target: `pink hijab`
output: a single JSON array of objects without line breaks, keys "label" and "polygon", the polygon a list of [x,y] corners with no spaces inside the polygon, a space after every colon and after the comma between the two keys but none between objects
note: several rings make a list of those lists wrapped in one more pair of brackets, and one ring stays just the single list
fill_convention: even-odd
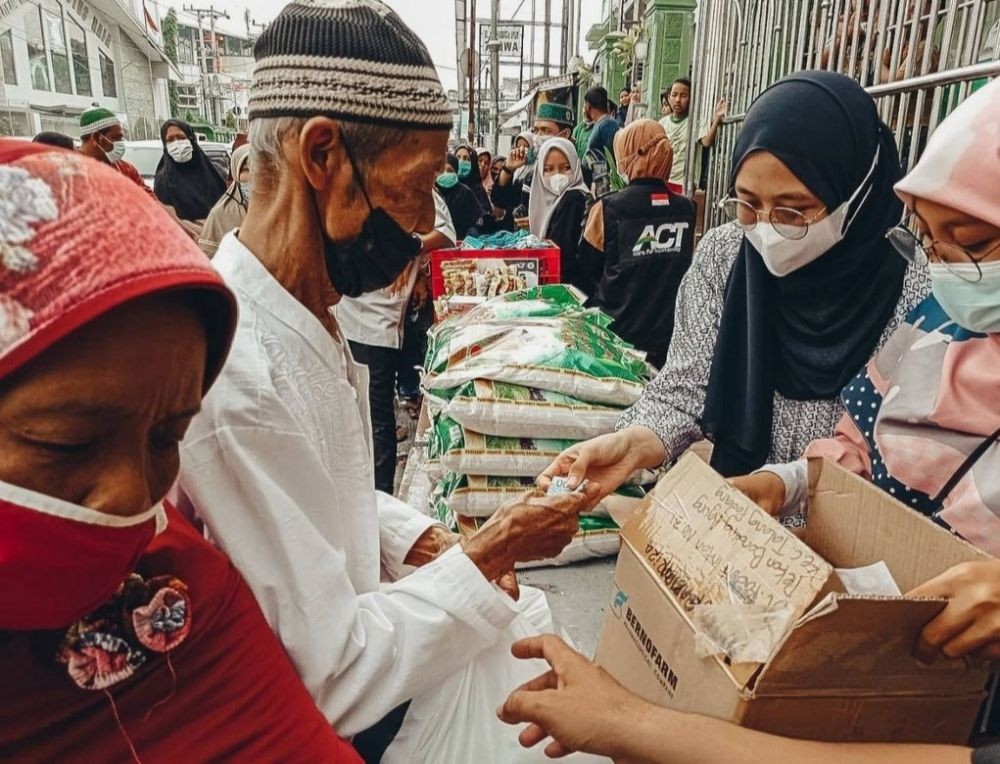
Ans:
[{"label": "pink hijab", "polygon": [[921,159],[913,170],[895,186],[897,193],[912,209],[914,198],[925,199],[947,206],[994,225],[1000,226],[1000,205],[996,189],[1000,175],[1000,79],[996,79],[979,90],[959,106],[934,132]]}]

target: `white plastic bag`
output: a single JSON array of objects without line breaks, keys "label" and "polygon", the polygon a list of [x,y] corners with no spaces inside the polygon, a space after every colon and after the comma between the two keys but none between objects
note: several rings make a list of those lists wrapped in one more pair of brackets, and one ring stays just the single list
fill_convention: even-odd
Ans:
[{"label": "white plastic bag", "polygon": [[[510,646],[520,639],[556,631],[543,593],[529,587],[521,587],[520,613],[492,647],[481,652],[473,662],[444,678],[438,686],[412,701],[400,732],[382,759],[383,764],[525,764],[539,764],[552,761],[544,755],[544,744],[528,750],[521,747],[517,738],[522,729],[499,722],[495,711],[515,688],[549,671],[549,666],[543,661],[519,661],[510,656]],[[563,760],[582,764],[608,761],[603,758],[578,753]]]}]

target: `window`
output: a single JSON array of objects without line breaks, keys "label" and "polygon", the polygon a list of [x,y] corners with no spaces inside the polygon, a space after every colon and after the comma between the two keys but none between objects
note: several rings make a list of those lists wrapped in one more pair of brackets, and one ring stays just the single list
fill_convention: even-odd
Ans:
[{"label": "window", "polygon": [[73,94],[72,80],[69,57],[61,13],[46,10],[43,14],[45,21],[45,31],[51,60],[53,79],[56,92],[69,94]]},{"label": "window", "polygon": [[85,32],[76,22],[68,19],[67,24],[69,35],[74,75],[77,95],[92,96],[91,78]]},{"label": "window", "polygon": [[28,4],[24,12],[24,28],[28,53],[28,62],[32,89],[50,91],[49,70],[42,31],[41,14],[41,9],[33,4]]},{"label": "window", "polygon": [[183,64],[193,64],[197,63],[195,57],[195,41],[194,30],[187,27],[178,27],[177,42],[177,49],[178,63]]},{"label": "window", "polygon": [[0,68],[3,72],[3,79],[5,84],[10,85],[16,85],[17,83],[13,47],[13,38],[12,31],[8,29],[6,32],[0,33]]},{"label": "window", "polygon": [[114,63],[102,50],[99,54],[102,82],[104,96],[108,98],[117,98],[117,87]]}]

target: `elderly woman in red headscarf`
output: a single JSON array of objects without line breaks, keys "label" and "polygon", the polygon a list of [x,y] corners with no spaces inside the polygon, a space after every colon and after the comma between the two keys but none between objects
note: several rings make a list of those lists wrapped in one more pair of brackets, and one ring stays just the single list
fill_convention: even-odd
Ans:
[{"label": "elderly woman in red headscarf", "polygon": [[174,762],[183,757],[200,761],[361,761],[318,712],[238,572],[163,500],[178,472],[178,445],[225,358],[235,325],[235,302],[202,254],[155,202],[115,172],[79,156],[17,141],[0,140],[0,597],[0,761]]},{"label": "elderly woman in red headscarf", "polygon": [[673,160],[673,150],[663,127],[653,120],[643,119],[633,122],[615,135],[614,148],[619,173],[630,181],[623,190],[603,197],[591,208],[578,254],[580,264],[595,285],[591,303],[615,318],[614,330],[622,337],[647,353],[651,363],[659,368],[663,365],[673,332],[675,304],[680,283],[691,264],[694,245],[695,208],[692,201],[673,192],[668,186]]}]

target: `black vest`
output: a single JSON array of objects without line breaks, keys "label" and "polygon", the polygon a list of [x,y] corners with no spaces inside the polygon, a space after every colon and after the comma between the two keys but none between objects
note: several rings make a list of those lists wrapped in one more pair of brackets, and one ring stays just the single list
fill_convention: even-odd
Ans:
[{"label": "black vest", "polygon": [[604,269],[594,295],[593,304],[615,318],[614,331],[641,350],[646,350],[653,365],[662,367],[673,332],[676,298],[681,281],[691,264],[694,247],[695,205],[690,199],[671,193],[663,182],[653,180],[636,180],[623,190],[602,198],[605,234]]}]

